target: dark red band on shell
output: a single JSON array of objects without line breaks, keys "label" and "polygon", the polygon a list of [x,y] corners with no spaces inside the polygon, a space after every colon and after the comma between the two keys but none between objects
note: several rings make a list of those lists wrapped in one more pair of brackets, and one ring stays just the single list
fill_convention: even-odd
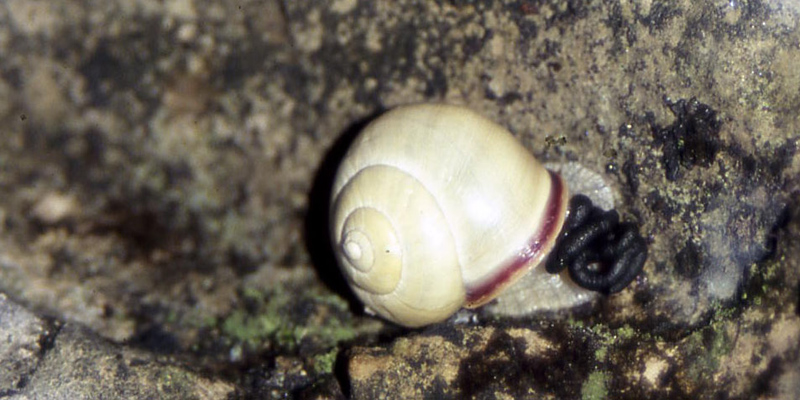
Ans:
[{"label": "dark red band on shell", "polygon": [[563,223],[565,210],[564,189],[562,179],[556,174],[549,170],[551,178],[551,189],[545,211],[546,217],[540,228],[531,238],[526,245],[520,250],[516,256],[506,261],[503,267],[497,269],[497,273],[475,287],[467,288],[467,306],[478,306],[494,298],[498,289],[511,283],[510,281],[533,262],[538,264],[544,256],[543,251],[549,250],[553,245]]}]

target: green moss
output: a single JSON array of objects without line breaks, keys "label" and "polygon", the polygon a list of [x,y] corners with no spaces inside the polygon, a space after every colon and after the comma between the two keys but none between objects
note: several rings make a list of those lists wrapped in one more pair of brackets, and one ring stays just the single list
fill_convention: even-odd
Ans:
[{"label": "green moss", "polygon": [[357,334],[343,315],[349,315],[346,302],[331,294],[324,294],[289,292],[281,289],[262,291],[250,288],[242,291],[242,297],[247,299],[248,309],[240,309],[233,312],[222,322],[220,327],[222,334],[234,342],[243,344],[250,348],[279,347],[285,349],[295,349],[303,340],[308,340],[319,348],[333,348],[340,342],[352,339]]},{"label": "green moss", "polygon": [[313,358],[314,366],[315,371],[319,374],[323,374],[332,373],[338,353],[338,349],[334,349],[326,353],[323,353],[318,355]]},{"label": "green moss", "polygon": [[282,343],[292,335],[286,331],[292,327],[287,315],[281,315],[281,309],[288,303],[288,299],[281,290],[269,292],[263,292],[250,288],[245,288],[241,296],[255,304],[256,309],[255,313],[242,309],[237,310],[230,314],[222,323],[222,333],[238,342],[242,342],[252,347],[260,347],[263,342],[275,339]]},{"label": "green moss", "polygon": [[252,316],[241,310],[237,310],[224,321],[222,327],[223,333],[228,336],[234,338],[238,341],[254,345],[268,338],[277,331],[278,323],[270,315],[258,315]]},{"label": "green moss", "polygon": [[581,320],[576,320],[570,317],[567,321],[568,326],[572,327],[570,328],[580,329],[584,328],[584,322]]},{"label": "green moss", "polygon": [[636,332],[633,328],[626,324],[618,329],[617,332],[617,336],[622,340],[628,340],[634,337],[636,333]]},{"label": "green moss", "polygon": [[635,331],[627,325],[621,328],[615,329],[611,329],[605,324],[598,323],[589,328],[590,332],[597,336],[596,342],[602,346],[613,346],[618,344],[620,340],[626,340],[631,338],[635,335]]},{"label": "green moss", "polygon": [[590,374],[584,382],[581,388],[581,396],[582,400],[600,400],[608,397],[608,393],[607,382],[609,378],[607,373],[600,371],[595,371]]},{"label": "green moss", "polygon": [[733,307],[729,307],[722,305],[720,302],[716,301],[710,306],[714,313],[713,316],[712,321],[723,321],[728,320],[736,315],[737,310]]},{"label": "green moss", "polygon": [[608,351],[608,347],[604,346],[602,346],[595,350],[595,360],[599,362],[600,362],[604,361],[607,355]]},{"label": "green moss", "polygon": [[688,377],[698,382],[708,381],[718,368],[720,364],[720,359],[730,353],[732,346],[732,342],[725,331],[726,324],[721,322],[716,322],[705,328],[695,332],[688,337],[686,341],[686,359],[688,363]]},{"label": "green moss", "polygon": [[[243,297],[253,300],[263,301],[264,300],[267,293],[268,292],[263,292],[251,287],[245,287],[242,292]],[[280,291],[277,292],[280,293]]]}]

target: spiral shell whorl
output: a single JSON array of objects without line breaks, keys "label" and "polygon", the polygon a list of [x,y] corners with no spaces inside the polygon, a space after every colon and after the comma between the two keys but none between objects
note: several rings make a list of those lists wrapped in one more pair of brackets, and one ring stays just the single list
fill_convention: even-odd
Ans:
[{"label": "spiral shell whorl", "polygon": [[[334,209],[335,246],[346,275],[358,297],[373,311],[391,320],[399,321],[408,326],[428,324],[445,318],[461,306],[465,296],[453,238],[446,226],[446,221],[434,197],[414,178],[399,169],[384,165],[371,165],[363,168],[345,185],[337,197]],[[410,324],[406,321],[419,321]]]},{"label": "spiral shell whorl", "polygon": [[348,268],[351,278],[357,286],[376,294],[385,294],[394,290],[400,278],[402,265],[402,255],[396,232],[388,218],[378,211],[372,208],[361,207],[354,210],[349,214],[342,230],[341,247],[346,260],[352,268]]}]

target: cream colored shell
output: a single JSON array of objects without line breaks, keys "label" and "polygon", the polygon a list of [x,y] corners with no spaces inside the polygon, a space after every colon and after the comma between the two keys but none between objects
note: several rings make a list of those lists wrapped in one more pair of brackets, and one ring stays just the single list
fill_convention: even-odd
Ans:
[{"label": "cream colored shell", "polygon": [[[535,266],[550,249],[564,217],[566,190],[559,190],[555,215],[547,215],[553,211],[551,192],[555,179],[507,130],[467,109],[453,106],[422,104],[396,108],[376,119],[359,134],[340,165],[333,186],[331,210],[332,240],[337,259],[354,292],[370,311],[398,324],[414,327],[444,320],[463,306],[474,307],[491,300],[499,290]],[[503,268],[523,256],[531,261],[507,278],[500,275]],[[554,229],[555,235],[538,236],[544,225]],[[532,240],[542,250],[529,255]],[[487,284],[493,288],[484,294]]]}]

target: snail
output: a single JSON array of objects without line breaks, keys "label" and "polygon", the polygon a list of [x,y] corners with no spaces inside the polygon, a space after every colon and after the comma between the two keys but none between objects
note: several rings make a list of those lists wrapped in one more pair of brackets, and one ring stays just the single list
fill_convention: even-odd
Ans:
[{"label": "snail", "polygon": [[[562,231],[568,212],[569,196],[567,186],[560,176],[544,167],[504,128],[466,108],[440,104],[417,104],[398,107],[381,115],[360,132],[344,157],[334,179],[330,208],[332,246],[343,275],[368,311],[403,326],[417,327],[445,320],[463,307],[476,308],[488,303],[532,270],[545,277],[568,269],[570,274],[583,273],[584,281],[576,284],[601,293],[609,293],[623,289],[639,272],[646,256],[646,246],[633,227],[625,225],[619,230],[617,218],[583,200],[573,207],[581,217],[576,221],[568,220],[569,230]],[[537,268],[556,245],[556,239],[571,243],[546,267]],[[592,266],[597,261],[611,262],[611,274]],[[617,245],[623,233],[634,238]],[[597,245],[598,240],[615,242],[615,246]],[[614,251],[601,251],[606,246]]]}]

